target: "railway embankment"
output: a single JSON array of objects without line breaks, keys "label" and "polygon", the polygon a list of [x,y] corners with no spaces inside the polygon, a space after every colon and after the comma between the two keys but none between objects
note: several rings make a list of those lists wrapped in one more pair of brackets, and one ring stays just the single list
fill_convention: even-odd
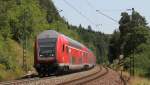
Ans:
[{"label": "railway embankment", "polygon": [[0,85],[125,85],[125,83],[120,76],[121,75],[117,72],[107,67],[99,66],[97,66],[92,69],[85,71],[84,71],[68,74],[58,76],[52,75],[48,77],[45,77],[41,78],[36,76],[32,78],[27,78],[18,80],[3,82],[0,83]]}]

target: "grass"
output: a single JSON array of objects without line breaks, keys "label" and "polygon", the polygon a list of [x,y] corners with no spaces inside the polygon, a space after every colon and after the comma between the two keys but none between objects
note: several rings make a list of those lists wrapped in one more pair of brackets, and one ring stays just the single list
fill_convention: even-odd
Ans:
[{"label": "grass", "polygon": [[[122,72],[122,76],[123,75],[125,80],[128,80],[129,79],[130,76],[130,78],[130,80],[129,80],[127,85],[150,85],[150,79],[143,77],[141,77],[136,75],[133,77],[132,75],[131,78],[130,75],[128,72]],[[119,73],[120,73],[120,72],[119,71]]]},{"label": "grass", "polygon": [[130,84],[128,85],[150,85],[150,79],[143,78],[139,77],[135,76],[137,77],[133,77],[130,81]]},{"label": "grass", "polygon": [[[127,85],[150,85],[150,79],[146,77],[143,76],[143,77],[137,74],[135,74],[134,78],[132,75],[131,77],[128,71],[123,71],[122,73],[123,77],[126,81],[129,80]],[[117,71],[120,73],[121,75],[121,71]],[[120,69],[119,68],[119,70],[120,70]]]},{"label": "grass", "polygon": [[[22,55],[23,50],[21,45],[13,40],[11,39],[6,40],[8,41],[4,41],[2,38],[0,41],[0,48],[1,46],[0,51],[0,81],[10,80],[15,79],[23,75],[24,75],[25,72],[23,71],[22,66],[22,57],[23,53]],[[33,67],[33,53],[28,51],[27,52],[27,64],[28,70],[32,69]]]}]

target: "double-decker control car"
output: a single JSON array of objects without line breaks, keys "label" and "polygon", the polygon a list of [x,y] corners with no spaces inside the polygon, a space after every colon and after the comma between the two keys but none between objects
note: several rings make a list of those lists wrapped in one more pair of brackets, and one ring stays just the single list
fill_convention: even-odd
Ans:
[{"label": "double-decker control car", "polygon": [[34,52],[34,66],[37,71],[39,74],[40,75],[45,75],[53,73],[57,71],[57,72],[64,71],[66,72],[72,70],[77,70],[90,68],[95,66],[96,62],[96,59],[93,53],[86,47],[82,44],[64,35],[53,30],[47,30],[43,32],[36,36]]}]

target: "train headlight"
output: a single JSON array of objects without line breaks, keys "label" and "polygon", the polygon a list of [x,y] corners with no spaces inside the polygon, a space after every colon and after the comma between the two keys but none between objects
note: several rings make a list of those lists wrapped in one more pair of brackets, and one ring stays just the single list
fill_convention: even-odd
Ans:
[{"label": "train headlight", "polygon": [[51,56],[54,56],[54,54],[51,54]]}]

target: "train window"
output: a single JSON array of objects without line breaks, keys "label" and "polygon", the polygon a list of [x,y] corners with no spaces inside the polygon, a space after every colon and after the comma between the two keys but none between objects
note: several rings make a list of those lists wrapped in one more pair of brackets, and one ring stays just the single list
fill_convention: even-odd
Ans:
[{"label": "train window", "polygon": [[81,52],[81,55],[84,56],[84,52]]},{"label": "train window", "polygon": [[66,48],[66,52],[69,53],[69,49],[67,45]]},{"label": "train window", "polygon": [[62,51],[63,53],[65,48],[64,47],[64,43],[63,46]]},{"label": "train window", "polygon": [[71,53],[71,47],[70,49],[67,45],[66,48],[67,53]]},{"label": "train window", "polygon": [[54,38],[43,38],[45,39],[40,39],[38,40],[39,48],[40,51],[39,52],[40,57],[55,57],[55,51],[56,43],[56,39]]}]

